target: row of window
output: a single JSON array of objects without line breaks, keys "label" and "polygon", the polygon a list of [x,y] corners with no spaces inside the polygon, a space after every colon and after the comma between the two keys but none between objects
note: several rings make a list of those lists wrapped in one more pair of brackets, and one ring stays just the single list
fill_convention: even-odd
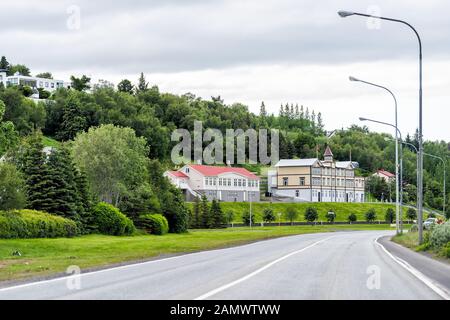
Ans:
[{"label": "row of window", "polygon": [[239,187],[253,187],[258,188],[259,186],[259,181],[257,180],[238,179],[224,178],[218,178],[206,177],[205,180],[205,186],[225,186],[232,187],[230,186]]},{"label": "row of window", "polygon": [[[350,187],[354,187],[355,182],[354,180],[337,178],[338,179],[332,178],[327,178],[325,177],[321,178],[317,177],[313,177],[312,180],[312,185],[317,186],[332,186],[345,187],[343,186]],[[305,177],[300,177],[299,179],[299,183],[298,185],[302,186],[306,186]],[[287,177],[283,177],[283,186],[288,186],[289,184],[289,178]],[[362,180],[357,179],[359,180],[356,180],[356,185],[362,187]]]},{"label": "row of window", "polygon": [[[326,198],[330,198],[345,199],[346,197],[346,193],[341,191],[330,190],[326,190],[321,193],[321,197]],[[313,190],[313,197],[318,197],[320,192],[316,190]],[[349,192],[348,195],[348,196],[351,200],[354,196],[353,192]]]},{"label": "row of window", "polygon": [[326,167],[324,168],[316,167],[318,168],[314,167],[312,169],[312,174],[315,175],[321,175],[340,176],[344,176],[353,177],[354,175],[354,171],[352,170],[348,170],[339,168],[333,169],[335,168],[330,168]]}]

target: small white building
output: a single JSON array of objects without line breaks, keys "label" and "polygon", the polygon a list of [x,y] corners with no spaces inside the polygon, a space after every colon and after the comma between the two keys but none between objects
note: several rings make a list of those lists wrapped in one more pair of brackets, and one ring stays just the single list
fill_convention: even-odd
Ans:
[{"label": "small white building", "polygon": [[64,81],[60,80],[41,78],[34,77],[28,76],[24,76],[18,73],[11,76],[7,76],[6,70],[0,70],[0,82],[2,82],[5,87],[10,86],[17,86],[19,85],[28,86],[35,90],[40,89],[47,90],[45,91],[53,92],[60,88],[66,87]]},{"label": "small white building", "polygon": [[205,195],[210,200],[214,199],[226,202],[245,202],[249,201],[256,202],[260,201],[260,178],[244,168],[223,167],[215,166],[197,165],[189,164],[177,171],[167,171],[164,174],[173,184],[183,191],[188,201],[197,196]]},{"label": "small white building", "polygon": [[384,179],[386,183],[389,183],[395,180],[395,174],[394,174],[383,169],[381,169],[372,175],[383,179]]}]

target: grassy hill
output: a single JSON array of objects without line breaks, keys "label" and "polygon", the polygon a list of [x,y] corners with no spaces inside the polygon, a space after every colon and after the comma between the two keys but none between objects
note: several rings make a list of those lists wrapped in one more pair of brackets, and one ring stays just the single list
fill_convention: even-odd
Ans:
[{"label": "grassy hill", "polygon": [[[252,203],[252,212],[255,216],[255,222],[261,222],[263,210],[266,208],[272,208],[278,221],[278,213],[281,213],[281,221],[287,221],[285,214],[288,208],[293,207],[298,211],[298,218],[295,220],[300,222],[305,221],[304,217],[304,213],[307,207],[315,207],[320,215],[318,221],[327,221],[325,217],[326,213],[331,210],[336,213],[336,221],[347,221],[348,215],[354,213],[357,217],[357,221],[365,221],[365,214],[369,209],[374,208],[377,215],[377,220],[384,221],[386,211],[389,207],[395,209],[395,205],[382,203],[378,204],[360,203],[278,203],[260,202],[258,203]],[[242,223],[242,218],[241,217],[244,212],[249,210],[249,202],[222,202],[221,207],[223,212],[232,211],[234,214],[234,223]],[[405,220],[407,208],[403,208],[403,215]],[[192,203],[188,203],[188,207],[192,210]]]}]

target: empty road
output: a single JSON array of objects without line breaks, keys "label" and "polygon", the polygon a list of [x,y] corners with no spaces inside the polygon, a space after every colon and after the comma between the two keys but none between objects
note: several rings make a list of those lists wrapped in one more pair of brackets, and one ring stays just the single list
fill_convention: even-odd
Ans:
[{"label": "empty road", "polygon": [[313,234],[293,236],[264,241],[238,247],[202,252],[83,274],[78,278],[62,278],[8,288],[0,289],[0,299],[189,299],[260,299],[264,300],[283,299],[438,299],[445,298],[416,277],[393,259],[375,240],[381,236],[392,235],[391,231],[360,231]]}]

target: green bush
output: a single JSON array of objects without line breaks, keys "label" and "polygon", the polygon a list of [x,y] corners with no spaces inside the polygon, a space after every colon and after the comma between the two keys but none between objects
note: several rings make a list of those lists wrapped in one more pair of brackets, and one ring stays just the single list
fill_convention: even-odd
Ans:
[{"label": "green bush", "polygon": [[304,216],[306,221],[311,222],[311,223],[317,220],[318,219],[318,215],[317,210],[313,207],[309,207],[307,208],[306,208]]},{"label": "green bush", "polygon": [[253,213],[250,217],[250,212],[246,211],[245,211],[242,216],[242,220],[244,224],[244,225],[249,226],[250,224],[250,218],[251,216],[251,220],[252,226],[255,222],[255,216]]},{"label": "green bush", "polygon": [[276,218],[274,213],[272,209],[270,208],[265,208],[263,211],[263,221],[267,223],[271,223],[271,222],[275,221]]},{"label": "green bush", "polygon": [[168,233],[169,229],[168,221],[167,220],[163,215],[159,214],[146,214],[148,215],[144,215],[140,216],[140,226],[142,227],[148,232],[152,234],[161,235]]},{"label": "green bush", "polygon": [[371,223],[376,220],[377,217],[375,209],[371,208],[373,209],[370,209],[366,212],[365,217],[367,222]]},{"label": "green bush", "polygon": [[447,223],[439,225],[434,226],[430,232],[430,241],[431,247],[435,249],[439,249],[447,245],[450,241],[450,222],[447,222]]},{"label": "green bush", "polygon": [[415,220],[417,218],[417,214],[415,209],[411,208],[408,208],[407,213],[406,215],[409,220]]},{"label": "green bush", "polygon": [[97,204],[94,208],[92,213],[94,226],[97,231],[103,234],[116,235],[118,236],[123,235],[129,235],[135,232],[135,228],[133,222],[122,213],[115,207],[110,204],[104,203],[103,202]]},{"label": "green bush", "polygon": [[31,210],[18,210],[9,212],[1,211],[0,214],[0,238],[4,238],[8,239],[15,238],[45,238],[68,237],[72,237],[77,235],[79,231],[75,222],[71,220],[62,217],[56,216],[43,212]]},{"label": "green bush", "polygon": [[334,212],[331,210],[327,212],[325,218],[326,216],[327,221],[330,223],[334,223],[336,216],[335,212]]},{"label": "green bush", "polygon": [[445,257],[450,259],[450,242],[448,243],[443,247],[442,251],[442,255],[445,256]]},{"label": "green bush", "polygon": [[355,222],[357,221],[357,217],[356,214],[352,213],[348,216],[348,220],[350,223]]},{"label": "green bush", "polygon": [[392,208],[388,208],[386,211],[385,217],[385,221],[392,224],[395,218],[395,213],[393,209]]}]

